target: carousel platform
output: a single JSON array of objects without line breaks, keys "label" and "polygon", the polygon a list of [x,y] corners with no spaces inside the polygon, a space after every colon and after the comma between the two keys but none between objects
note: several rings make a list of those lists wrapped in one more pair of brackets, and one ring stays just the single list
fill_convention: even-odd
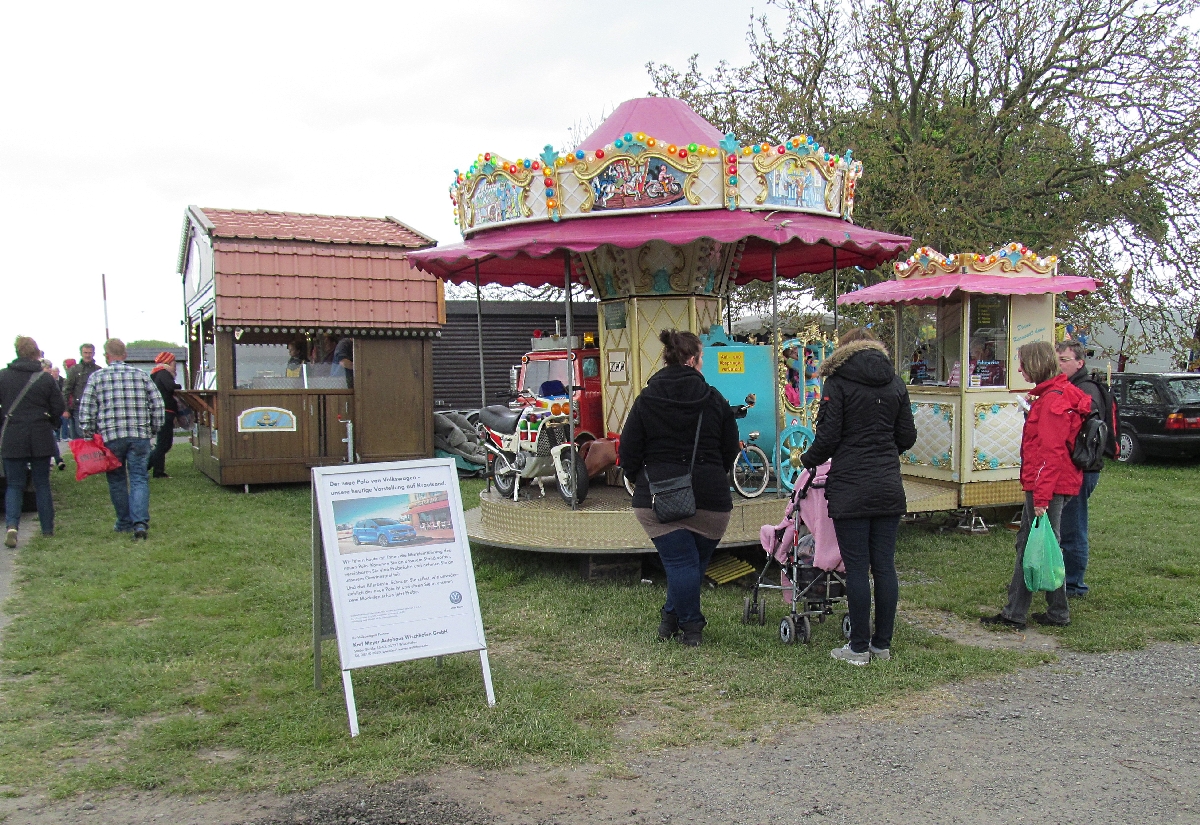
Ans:
[{"label": "carousel platform", "polygon": [[[521,490],[521,499],[515,502],[493,491],[480,493],[480,506],[468,510],[465,515],[468,535],[471,541],[482,545],[539,552],[574,554],[638,554],[654,552],[654,548],[634,516],[629,496],[623,488],[598,486],[589,491],[587,500],[574,512],[554,488],[548,488],[545,497],[539,496],[536,486]],[[760,526],[782,521],[787,498],[777,498],[769,491],[756,499],[746,499],[734,494],[734,510],[722,547],[758,545]],[[904,484],[910,512],[954,509],[958,505],[955,489],[904,478]]]}]

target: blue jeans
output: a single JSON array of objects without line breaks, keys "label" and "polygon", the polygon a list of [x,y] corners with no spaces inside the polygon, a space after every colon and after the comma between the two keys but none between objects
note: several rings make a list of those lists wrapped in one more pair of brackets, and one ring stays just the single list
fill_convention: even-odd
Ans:
[{"label": "blue jeans", "polygon": [[137,528],[147,528],[149,523],[149,503],[148,460],[151,450],[151,440],[146,438],[120,438],[106,442],[106,446],[123,462],[121,467],[107,473],[110,496],[117,517],[114,529],[118,532],[130,532]]},{"label": "blue jeans", "polygon": [[[892,641],[898,598],[898,578],[895,566],[895,552],[900,519],[899,515],[868,518],[833,519],[845,570],[848,610],[851,623],[850,647],[853,652],[866,652],[871,644],[880,649],[889,649]],[[874,635],[871,631],[871,584],[869,577],[874,581],[874,602],[875,610]]]},{"label": "blue jeans", "polygon": [[707,568],[712,555],[719,542],[705,537],[686,529],[678,529],[652,540],[660,557],[667,576],[667,593],[663,611],[674,613],[681,624],[703,622],[704,618],[700,606],[700,593],[703,575]]},{"label": "blue jeans", "polygon": [[54,508],[49,479],[50,471],[50,457],[27,459],[4,459],[3,462],[7,483],[5,498],[6,528],[18,528],[21,515],[25,488],[28,475],[31,474],[36,497],[40,526],[44,534],[52,534],[54,529]]},{"label": "blue jeans", "polygon": [[1063,508],[1061,519],[1061,548],[1063,553],[1066,571],[1066,595],[1085,595],[1089,588],[1084,582],[1089,555],[1088,526],[1088,499],[1096,487],[1100,476],[1099,472],[1084,472],[1081,490],[1078,495],[1070,499]]}]

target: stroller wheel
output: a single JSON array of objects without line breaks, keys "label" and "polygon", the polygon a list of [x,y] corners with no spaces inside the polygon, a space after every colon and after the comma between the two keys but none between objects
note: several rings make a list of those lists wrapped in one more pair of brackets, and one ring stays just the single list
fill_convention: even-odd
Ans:
[{"label": "stroller wheel", "polygon": [[750,624],[751,620],[752,608],[750,597],[745,597],[744,602],[744,607],[742,619],[742,624]]},{"label": "stroller wheel", "polygon": [[842,618],[842,634],[847,641],[850,640],[852,628],[850,617],[848,613],[845,613]]},{"label": "stroller wheel", "polygon": [[758,622],[760,626],[765,626],[766,622],[766,611],[765,600],[760,600],[757,604]]},{"label": "stroller wheel", "polygon": [[795,644],[797,640],[797,631],[798,633],[797,623],[791,615],[787,615],[781,620],[779,628],[779,636],[782,643],[787,644]]}]

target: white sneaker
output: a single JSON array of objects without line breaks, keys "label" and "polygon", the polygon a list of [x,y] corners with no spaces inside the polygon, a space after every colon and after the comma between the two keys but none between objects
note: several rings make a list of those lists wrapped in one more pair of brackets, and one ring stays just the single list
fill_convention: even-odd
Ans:
[{"label": "white sneaker", "polygon": [[8,548],[14,548],[17,546],[18,538],[18,531],[14,528],[8,528],[6,533],[5,546]]},{"label": "white sneaker", "polygon": [[869,653],[872,659],[878,659],[882,661],[890,661],[890,648],[877,648],[873,645],[869,645],[868,653]]},{"label": "white sneaker", "polygon": [[856,666],[865,666],[869,664],[871,658],[871,654],[869,650],[861,653],[854,652],[848,643],[844,646],[831,651],[831,658],[843,661]]}]

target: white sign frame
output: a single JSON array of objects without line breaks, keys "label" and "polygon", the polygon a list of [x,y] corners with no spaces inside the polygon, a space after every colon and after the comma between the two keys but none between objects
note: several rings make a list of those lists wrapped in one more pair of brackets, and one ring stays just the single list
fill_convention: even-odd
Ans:
[{"label": "white sign frame", "polygon": [[[332,604],[351,736],[360,733],[350,670],[383,664],[476,651],[480,653],[483,677],[489,708],[496,704],[456,469],[453,458],[434,458],[407,461],[313,467],[312,481]],[[434,496],[419,507],[438,502],[437,494],[445,491],[449,522],[440,518],[419,544],[406,530],[384,536],[376,548],[356,550],[370,534],[339,536],[338,520],[373,521],[383,515],[365,516],[378,510],[395,514],[403,507],[412,529],[415,516],[407,510],[413,494]],[[401,543],[391,547],[393,536]]]}]

